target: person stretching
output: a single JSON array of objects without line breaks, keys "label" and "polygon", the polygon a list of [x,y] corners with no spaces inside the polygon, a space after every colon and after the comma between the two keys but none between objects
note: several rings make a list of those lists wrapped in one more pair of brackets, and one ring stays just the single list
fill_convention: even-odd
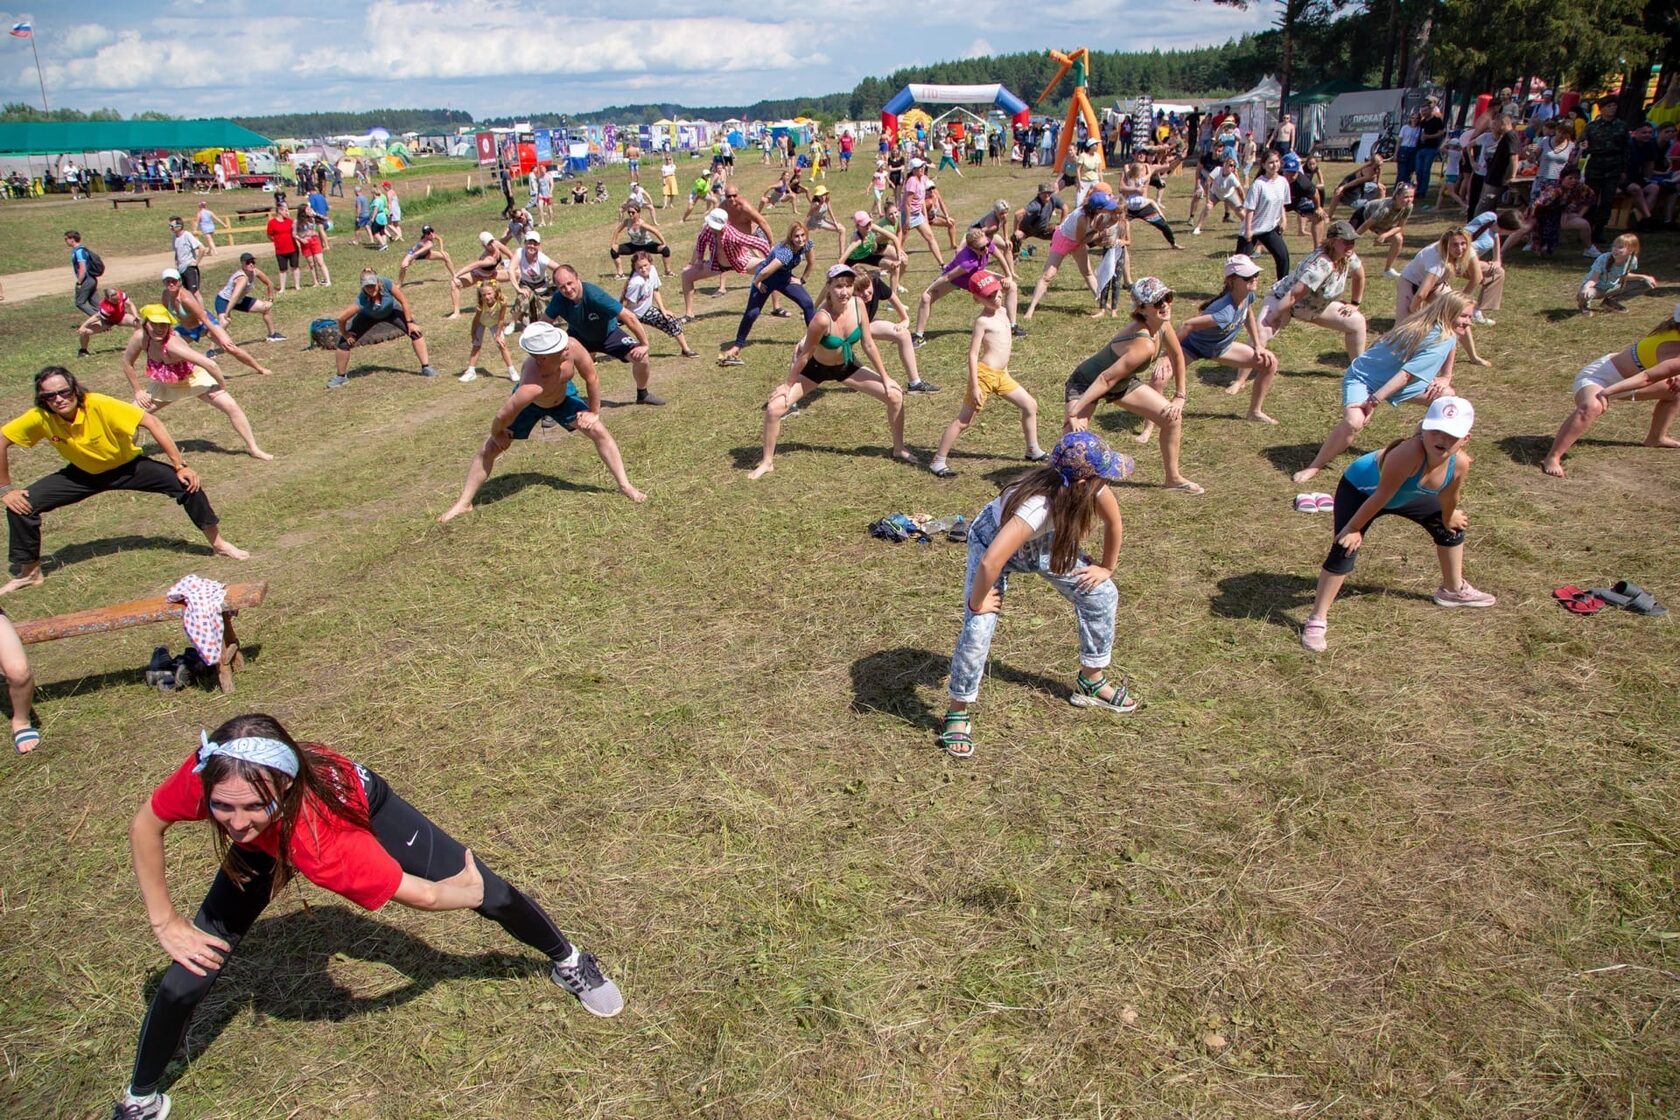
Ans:
[{"label": "person stretching", "polygon": [[451,281],[449,288],[452,309],[448,319],[457,318],[460,314],[460,288],[454,281],[456,269],[450,256],[444,248],[444,239],[430,224],[422,226],[420,238],[403,257],[400,263],[396,282],[399,287],[406,285],[406,273],[411,265],[420,261],[438,260],[442,262]]},{"label": "person stretching", "polygon": [[1342,399],[1344,414],[1307,467],[1293,474],[1293,482],[1305,483],[1347,448],[1371,418],[1378,404],[1385,402],[1397,407],[1402,401],[1419,400],[1426,404],[1453,394],[1452,379],[1458,341],[1470,328],[1474,304],[1466,295],[1446,289],[1393,328],[1351,363],[1343,378]]},{"label": "person stretching", "polygon": [[489,279],[478,282],[476,290],[475,310],[470,325],[471,348],[466,368],[457,380],[470,382],[478,378],[477,362],[483,349],[487,332],[497,348],[504,363],[510,380],[517,382],[520,375],[505,340],[505,331],[510,315],[508,304],[497,280]]},{"label": "person stretching", "polygon": [[89,357],[88,345],[92,336],[123,326],[138,327],[139,322],[133,302],[122,289],[107,288],[96,312],[88,317],[77,329],[79,345],[76,357]]},{"label": "person stretching", "polygon": [[175,319],[177,334],[188,342],[198,342],[208,334],[214,344],[206,351],[206,356],[213,358],[225,353],[263,376],[269,376],[271,371],[257,362],[253,356],[233,341],[222,320],[206,309],[199,295],[185,288],[179,274],[172,268],[162,272],[162,304]]},{"label": "person stretching", "polygon": [[947,466],[947,459],[958,438],[968,429],[984,406],[988,395],[995,394],[1020,410],[1022,427],[1026,442],[1025,459],[1030,462],[1042,461],[1047,455],[1039,446],[1037,431],[1037,403],[1033,396],[1009,375],[1008,366],[1012,353],[1013,329],[1005,304],[1004,279],[988,271],[974,273],[966,288],[983,308],[974,322],[968,354],[968,380],[965,400],[958,413],[943,434],[929,469],[938,478],[953,478],[958,474]]},{"label": "person stretching", "polygon": [[[1161,447],[1165,487],[1170,491],[1194,495],[1204,494],[1204,488],[1181,475],[1179,460],[1184,406],[1187,400],[1184,356],[1170,319],[1174,292],[1157,277],[1142,277],[1131,288],[1133,323],[1073,370],[1064,387],[1066,431],[1085,431],[1099,403],[1105,400],[1158,425],[1162,431]],[[1160,361],[1169,361],[1176,390],[1171,401],[1150,385]]]},{"label": "person stretching", "polygon": [[609,239],[609,254],[613,262],[615,279],[624,277],[622,260],[638,253],[658,254],[662,258],[664,273],[667,278],[671,277],[670,259],[671,251],[660,230],[639,204],[626,203],[622,217]]},{"label": "person stretching", "polygon": [[[194,471],[187,467],[162,421],[129,402],[85,390],[66,368],[50,365],[34,376],[35,406],[0,428],[0,485],[11,531],[9,556],[13,578],[0,587],[0,595],[45,582],[40,561],[41,515],[110,490],[131,490],[165,494],[182,506],[217,554],[244,561],[250,555],[220,535],[217,517]],[[10,446],[33,447],[43,440],[49,441],[68,465],[23,489],[13,488],[9,458]],[[172,465],[167,466],[142,454],[133,437],[144,426]]]},{"label": "person stretching", "polygon": [[1068,214],[1054,233],[1045,266],[1035,286],[1033,295],[1023,319],[1030,322],[1039,303],[1057,274],[1064,259],[1071,257],[1094,298],[1099,296],[1099,286],[1090,264],[1086,248],[1091,241],[1122,220],[1118,200],[1106,192],[1092,191],[1081,205]]},{"label": "person stretching", "polygon": [[659,330],[673,338],[679,343],[681,357],[696,357],[699,353],[690,347],[686,338],[683,321],[671,315],[660,294],[661,281],[650,254],[640,251],[633,257],[631,274],[627,279],[619,298],[621,303],[633,313],[641,323]]},{"label": "person stretching", "polygon": [[1262,174],[1250,185],[1245,199],[1241,233],[1237,240],[1237,253],[1252,256],[1256,247],[1264,247],[1273,259],[1277,278],[1281,280],[1290,270],[1290,256],[1283,232],[1284,217],[1292,196],[1288,181],[1280,175],[1281,159],[1275,151],[1270,151],[1262,159]]},{"label": "person stretching", "polygon": [[[1274,285],[1262,305],[1258,320],[1261,344],[1268,344],[1294,320],[1341,333],[1347,358],[1355,359],[1366,349],[1367,321],[1359,308],[1367,278],[1361,260],[1353,248],[1357,240],[1350,224],[1343,219],[1329,224],[1322,245],[1295,264],[1290,273]],[[1244,372],[1225,391],[1233,395],[1241,391],[1248,377]],[[1256,408],[1264,402],[1264,389],[1256,399]]]},{"label": "person stretching", "polygon": [[[214,308],[217,316],[225,322],[231,320],[231,311],[260,315],[267,332],[265,341],[272,343],[285,341],[286,337],[276,329],[272,314],[274,286],[265,273],[257,267],[255,255],[247,252],[240,255],[240,266],[231,275],[214,299]],[[253,295],[256,282],[264,286],[268,298],[258,299]]]},{"label": "person stretching", "polygon": [[[781,421],[805,394],[822,384],[837,383],[860,391],[886,404],[893,459],[914,464],[915,460],[904,444],[903,391],[886,372],[872,334],[865,304],[855,293],[859,277],[850,265],[839,263],[831,266],[814,315],[801,342],[795,347],[787,379],[773,391],[765,409],[763,452],[760,462],[749,472],[748,479],[757,479],[772,471]],[[869,365],[860,365],[856,360],[860,346]]]},{"label": "person stretching", "polygon": [[[816,309],[805,286],[813,265],[813,253],[808,231],[804,224],[796,221],[790,224],[786,236],[759,265],[749,292],[749,297],[733,341],[724,347],[717,360],[719,367],[744,365],[740,354],[766,302],[776,295],[785,295],[799,306],[808,327]],[[771,313],[785,317],[787,311],[779,308]]]},{"label": "person stretching", "polygon": [[[1079,432],[1062,436],[1045,464],[1020,474],[975,517],[969,528],[963,620],[950,663],[948,705],[938,743],[954,758],[969,758],[974,750],[971,708],[978,696],[1011,574],[1039,573],[1074,607],[1079,641],[1079,667],[1069,702],[1125,715],[1140,707],[1124,678],[1117,685],[1105,673],[1111,663],[1118,594],[1111,577],[1119,557],[1123,527],[1118,503],[1108,484],[1127,479],[1134,467],[1131,459],[1110,449],[1095,434]],[[1080,544],[1099,517],[1104,528],[1100,564],[1091,564],[1081,556]]]},{"label": "person stretching", "polygon": [[942,275],[923,292],[920,298],[913,335],[914,344],[919,347],[925,343],[924,331],[933,304],[954,291],[963,290],[975,294],[970,284],[973,278],[988,269],[995,257],[1002,270],[1001,276],[990,274],[1001,284],[1012,334],[1020,338],[1028,332],[1017,323],[1019,289],[1015,277],[1013,261],[1006,241],[979,228],[970,228],[965,234],[963,245],[943,268]]},{"label": "person stretching", "polygon": [[1384,514],[1395,514],[1422,526],[1434,542],[1443,579],[1431,598],[1439,606],[1453,608],[1485,608],[1495,605],[1496,597],[1472,587],[1463,577],[1463,549],[1468,519],[1460,504],[1460,495],[1472,461],[1464,448],[1475,418],[1472,403],[1460,397],[1445,396],[1434,399],[1416,434],[1361,457],[1348,466],[1334,493],[1333,543],[1319,574],[1313,606],[1301,632],[1301,645],[1312,653],[1326,650],[1327,612],[1354,567],[1364,534]]},{"label": "person stretching", "polygon": [[665,400],[649,391],[650,367],[646,331],[637,316],[600,287],[582,281],[573,266],[562,264],[554,268],[554,291],[540,319],[548,323],[563,322],[573,341],[582,345],[590,354],[604,354],[630,365],[636,389],[635,403],[652,406],[664,405]]},{"label": "person stretching", "polygon": [[[266,461],[274,458],[258,446],[246,415],[228,390],[218,365],[211,359],[196,352],[174,331],[174,319],[162,304],[150,304],[140,309],[141,326],[134,331],[122,357],[123,372],[132,387],[134,404],[154,415],[176,401],[197,398],[225,414],[253,458]],[[135,364],[144,352],[147,388],[142,385]]]},{"label": "person stretching", "polygon": [[[518,343],[527,355],[520,372],[519,385],[495,414],[487,439],[470,464],[464,488],[457,502],[438,518],[445,523],[473,509],[473,500],[491,473],[497,458],[511,446],[512,439],[525,440],[544,418],[552,420],[568,431],[580,431],[589,439],[623,495],[639,504],[647,496],[629,482],[617,444],[600,419],[599,381],[590,351],[558,326],[540,321],[525,328]],[[573,382],[574,376],[583,378],[588,400],[580,397]]]},{"label": "person stretching", "polygon": [[[1250,257],[1238,254],[1227,258],[1223,268],[1224,288],[1219,295],[1199,306],[1198,313],[1178,327],[1178,337],[1186,360],[1209,360],[1238,369],[1238,385],[1252,372],[1257,373],[1247,418],[1267,423],[1277,423],[1262,410],[1263,401],[1278,371],[1277,357],[1266,346],[1254,304],[1260,269]],[[1236,342],[1237,333],[1246,326],[1251,344]],[[1146,421],[1138,441],[1145,442],[1152,424]]]},{"label": "person stretching", "polygon": [[427,344],[400,286],[370,270],[363,270],[356,302],[338,315],[337,322],[341,335],[335,354],[337,373],[327,383],[327,388],[339,388],[348,383],[348,368],[351,350],[358,339],[376,324],[386,323],[407,334],[421,366],[420,375],[429,378],[437,376],[437,371],[430,365]]},{"label": "person stretching", "polygon": [[[193,1015],[263,911],[295,874],[371,912],[392,901],[422,911],[474,910],[550,960],[550,980],[575,997],[593,1015],[612,1018],[622,1010],[624,998],[593,956],[572,944],[538,904],[498,875],[430,819],[401,798],[381,775],[322,744],[296,740],[273,716],[252,713],[234,717],[200,738],[196,747],[138,809],[129,828],[133,865],[150,927],[170,960],[140,1030],[136,1058],[127,1091],[117,1105],[112,1120],[164,1120],[172,1105],[159,1086],[186,1033]],[[210,821],[220,866],[193,920],[179,914],[170,895],[165,866],[165,835],[177,822]]]},{"label": "person stretching", "polygon": [[1565,476],[1561,459],[1603,413],[1613,399],[1656,401],[1644,446],[1662,448],[1680,448],[1680,441],[1667,434],[1680,410],[1680,304],[1676,305],[1672,317],[1661,323],[1628,348],[1601,357],[1581,370],[1574,381],[1575,410],[1565,419],[1540,467],[1546,474],[1560,478]]}]

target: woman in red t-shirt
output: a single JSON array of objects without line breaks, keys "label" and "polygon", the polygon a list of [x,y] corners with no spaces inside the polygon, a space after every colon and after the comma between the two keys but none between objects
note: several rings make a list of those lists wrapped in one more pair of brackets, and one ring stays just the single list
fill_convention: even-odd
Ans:
[{"label": "woman in red t-shirt", "polygon": [[[133,860],[151,927],[173,963],[165,972],[142,1027],[130,1088],[116,1109],[115,1120],[161,1120],[171,1105],[157,1087],[195,1011],[243,936],[294,872],[370,911],[393,900],[421,910],[474,909],[552,960],[551,978],[597,1016],[612,1017],[624,1006],[619,989],[603,975],[595,957],[574,947],[538,904],[497,876],[458,842],[394,793],[379,775],[316,743],[298,744],[272,716],[248,713],[223,723],[152,795],[130,825]],[[211,819],[221,865],[193,922],[186,921],[171,903],[165,874],[164,834],[175,822]]]},{"label": "woman in red t-shirt", "polygon": [[293,217],[284,201],[276,203],[274,216],[266,223],[266,234],[273,246],[279,274],[279,285],[276,295],[286,291],[287,273],[291,273],[293,289],[301,291],[300,249],[295,235]]}]

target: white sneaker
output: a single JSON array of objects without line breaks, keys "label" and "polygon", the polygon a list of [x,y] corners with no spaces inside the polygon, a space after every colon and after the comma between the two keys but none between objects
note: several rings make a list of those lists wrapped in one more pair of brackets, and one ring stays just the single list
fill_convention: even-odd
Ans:
[{"label": "white sneaker", "polygon": [[1473,324],[1482,325],[1487,325],[1489,322],[1481,310],[1478,309],[1473,312],[1472,319]]},{"label": "white sneaker", "polygon": [[1595,258],[1600,255],[1600,250],[1594,245],[1589,244],[1582,252],[1582,256],[1588,258]]},{"label": "white sneaker", "polygon": [[1402,274],[1400,271],[1392,268],[1386,268],[1383,274],[1386,277],[1392,279],[1397,279],[1401,278]]},{"label": "white sneaker", "polygon": [[503,332],[504,337],[514,334],[515,328],[514,324],[510,323],[504,327]]},{"label": "white sneaker", "polygon": [[469,367],[459,376],[458,380],[462,382],[470,382],[476,380],[478,376],[476,367]]},{"label": "white sneaker", "polygon": [[507,375],[510,381],[517,382],[521,379],[521,372],[519,367],[510,365],[507,370]]}]

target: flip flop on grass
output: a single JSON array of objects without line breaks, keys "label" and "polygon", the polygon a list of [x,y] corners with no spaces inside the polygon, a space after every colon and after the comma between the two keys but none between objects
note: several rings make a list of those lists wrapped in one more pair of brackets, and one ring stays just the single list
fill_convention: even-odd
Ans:
[{"label": "flip flop on grass", "polygon": [[1553,596],[1564,608],[1572,613],[1585,615],[1597,613],[1606,606],[1605,600],[1570,584],[1554,589]]},{"label": "flip flop on grass", "polygon": [[31,726],[21,729],[15,730],[13,734],[14,747],[17,753],[22,754],[31,753],[39,744],[42,737],[39,731]]}]

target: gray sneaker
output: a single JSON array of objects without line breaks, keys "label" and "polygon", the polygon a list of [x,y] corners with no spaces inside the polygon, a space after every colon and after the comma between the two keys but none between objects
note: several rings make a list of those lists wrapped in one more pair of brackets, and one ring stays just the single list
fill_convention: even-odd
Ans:
[{"label": "gray sneaker", "polygon": [[326,382],[326,387],[330,389],[334,389],[343,387],[348,384],[349,378],[344,375],[335,375]]},{"label": "gray sneaker", "polygon": [[608,1018],[617,1016],[623,1009],[623,998],[617,986],[602,973],[597,959],[593,954],[579,950],[574,946],[571,956],[565,962],[555,962],[551,971],[552,981],[578,998],[586,1010],[595,1016]]},{"label": "gray sneaker", "polygon": [[157,1093],[152,1100],[144,1104],[120,1102],[115,1106],[111,1120],[166,1120],[171,1110],[171,1099],[167,1094]]},{"label": "gray sneaker", "polygon": [[423,377],[430,378],[434,378],[439,375],[435,368],[428,364],[421,366],[420,373]]}]

